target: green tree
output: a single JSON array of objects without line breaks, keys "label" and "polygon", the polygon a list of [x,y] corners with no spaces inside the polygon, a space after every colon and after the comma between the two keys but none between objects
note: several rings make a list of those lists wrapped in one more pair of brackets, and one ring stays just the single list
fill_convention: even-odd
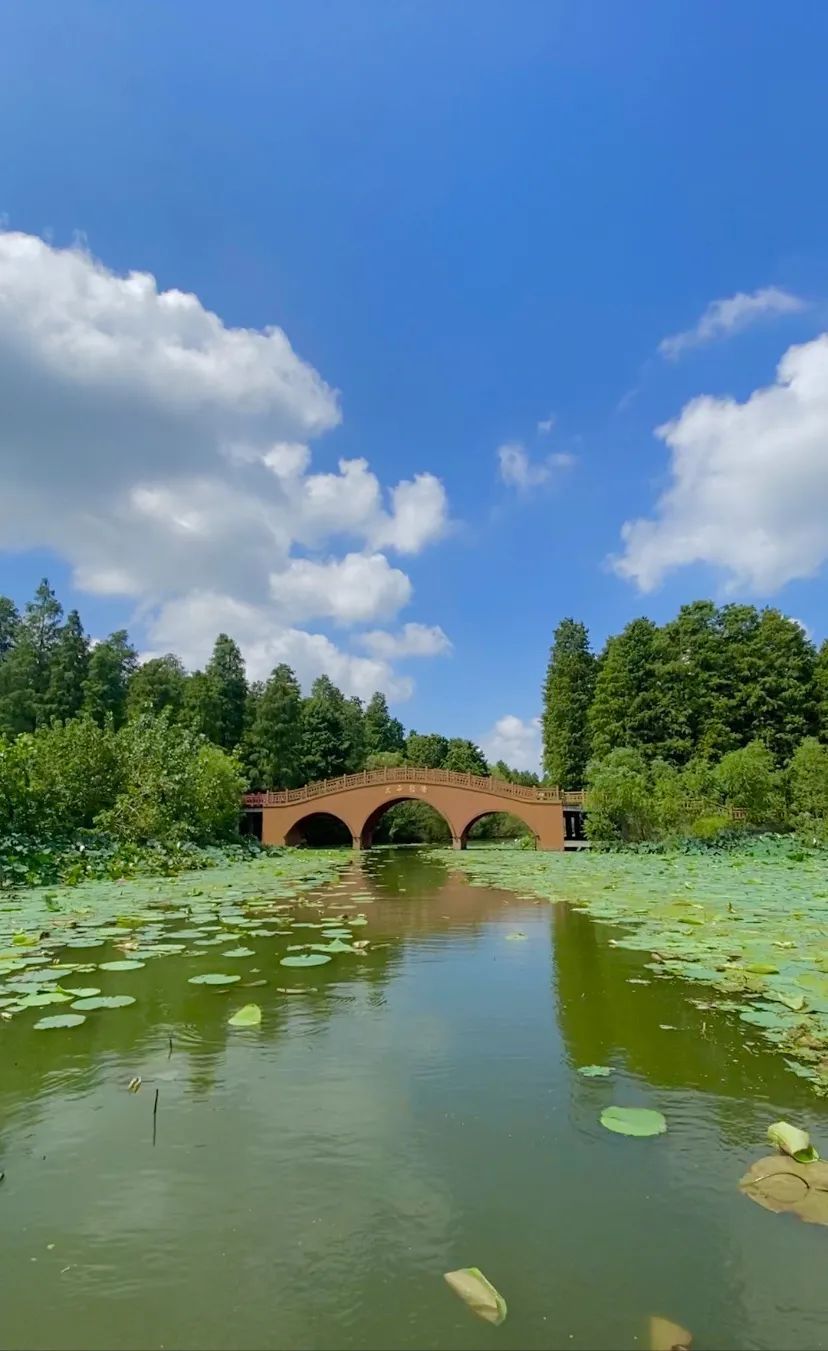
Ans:
[{"label": "green tree", "polygon": [[355,696],[343,701],[343,721],[345,740],[345,756],[347,767],[347,772],[352,773],[364,768],[366,753],[364,717],[365,713],[361,700]]},{"label": "green tree", "polygon": [[157,714],[169,708],[171,721],[179,721],[182,715],[187,677],[182,663],[176,655],[168,653],[159,657],[149,659],[139,665],[130,679],[127,694],[127,714],[132,717],[148,712]]},{"label": "green tree", "polygon": [[22,739],[28,741],[29,790],[38,806],[38,825],[62,832],[91,827],[97,815],[113,803],[117,772],[114,739],[110,726],[100,727],[88,717],[81,717],[39,728],[34,734]]},{"label": "green tree", "polygon": [[745,810],[748,823],[755,825],[764,825],[777,821],[780,815],[779,782],[772,753],[762,742],[756,741],[729,753],[715,766],[714,782],[726,805]]},{"label": "green tree", "polygon": [[137,669],[137,655],[129,640],[126,630],[118,630],[94,646],[89,656],[88,669],[83,686],[83,711],[101,726],[110,716],[117,728],[126,719],[127,696],[130,683]]},{"label": "green tree", "polygon": [[405,746],[405,736],[402,723],[390,715],[385,695],[380,692],[375,692],[367,705],[364,715],[364,743],[366,756],[372,756],[382,753],[403,753]]},{"label": "green tree", "polygon": [[488,765],[480,749],[470,740],[463,738],[451,738],[448,743],[448,748],[441,767],[447,770],[460,773],[466,773],[479,776],[487,776],[489,772]]},{"label": "green tree", "polygon": [[73,718],[80,712],[84,699],[84,683],[87,677],[89,660],[89,644],[77,610],[71,610],[57,635],[50,663],[48,686],[44,698],[44,720],[56,719],[63,721]]},{"label": "green tree", "polygon": [[245,726],[245,710],[247,695],[247,685],[244,661],[238,645],[227,635],[223,633],[217,637],[210,660],[205,671],[204,701],[201,729],[212,742],[230,752],[241,742]]},{"label": "green tree", "polygon": [[659,665],[658,678],[666,728],[664,752],[674,763],[684,763],[698,751],[714,759],[733,746],[733,742],[727,721],[727,668],[718,610],[712,601],[700,600],[683,606],[674,620],[665,625],[659,647]]},{"label": "green tree", "polygon": [[828,638],[820,646],[815,665],[815,688],[817,704],[817,716],[818,734],[821,741],[828,743]]},{"label": "green tree", "polygon": [[627,625],[620,635],[610,638],[600,659],[589,716],[593,756],[600,762],[616,749],[638,750],[648,755],[661,756],[670,737],[660,682],[663,647],[658,627],[650,619],[638,618]]},{"label": "green tree", "polygon": [[786,776],[789,818],[796,831],[814,842],[825,843],[828,838],[828,747],[814,738],[806,738],[797,749],[791,760]]},{"label": "green tree", "polygon": [[449,750],[449,740],[440,734],[420,734],[414,731],[410,731],[406,740],[406,758],[411,764],[426,768],[442,768]]},{"label": "green tree", "polygon": [[816,733],[819,720],[816,678],[816,651],[799,623],[767,607],[761,612],[754,634],[756,653],[754,664],[755,679],[749,691],[751,736],[764,742],[769,747],[778,765],[790,759],[801,740]]},{"label": "green tree", "polygon": [[557,627],[554,634],[543,693],[543,754],[544,770],[548,781],[567,789],[582,788],[590,752],[590,736],[589,713],[595,681],[595,659],[590,650],[588,632],[584,624],[567,617]]},{"label": "green tree", "polygon": [[305,778],[309,782],[333,777],[350,772],[351,743],[349,737],[348,715],[345,706],[346,702],[341,692],[327,676],[320,676],[313,684],[310,695],[302,704],[302,748]]},{"label": "green tree", "polygon": [[256,703],[253,723],[245,739],[245,756],[251,775],[251,781],[263,788],[291,788],[302,783],[304,773],[302,735],[302,701],[300,688],[294,672],[285,664],[280,664],[273,671]]},{"label": "green tree", "polygon": [[58,638],[63,610],[47,580],[43,579],[37,588],[34,599],[26,605],[23,617],[16,627],[13,645],[0,666],[0,729],[13,736],[21,732],[34,730],[45,719],[47,690],[49,685],[51,661]]},{"label": "green tree", "polygon": [[590,840],[602,843],[634,843],[650,839],[657,831],[657,812],[650,771],[645,757],[636,749],[619,747],[608,753],[603,759],[590,761],[587,773],[587,808],[586,829]]},{"label": "green tree", "polygon": [[13,647],[16,637],[20,620],[16,606],[10,598],[5,596],[0,596],[0,662]]}]

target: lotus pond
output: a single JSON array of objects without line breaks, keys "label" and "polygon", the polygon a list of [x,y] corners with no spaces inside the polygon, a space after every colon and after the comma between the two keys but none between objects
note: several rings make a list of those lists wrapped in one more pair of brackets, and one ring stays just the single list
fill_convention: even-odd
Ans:
[{"label": "lotus pond", "polygon": [[690,1331],[696,1349],[828,1347],[828,1228],[755,1205],[738,1183],[771,1150],[766,1129],[780,1119],[797,1124],[828,1155],[822,1040],[828,1033],[828,881],[819,858],[555,856],[482,848],[463,856],[381,849],[355,860],[348,852],[298,852],[186,877],[13,894],[0,900],[0,1347],[409,1349],[649,1347],[656,1315]]}]

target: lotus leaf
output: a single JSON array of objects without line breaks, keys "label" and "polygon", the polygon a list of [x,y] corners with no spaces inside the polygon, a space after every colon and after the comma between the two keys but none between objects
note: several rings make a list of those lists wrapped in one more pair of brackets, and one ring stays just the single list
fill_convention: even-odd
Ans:
[{"label": "lotus leaf", "polygon": [[27,994],[17,1001],[18,1008],[41,1007],[70,1001],[72,995],[58,991],[50,991],[39,993]]},{"label": "lotus leaf", "polygon": [[72,1004],[72,1009],[89,1011],[101,1009],[110,1009],[124,1007],[136,1003],[134,996],[122,995],[96,996],[80,998]]},{"label": "lotus leaf", "polygon": [[221,956],[228,958],[242,958],[255,955],[254,950],[244,947],[239,947],[224,952]]},{"label": "lotus leaf", "polygon": [[76,998],[90,998],[100,994],[100,990],[95,987],[67,987],[67,994],[74,996]]},{"label": "lotus leaf", "polygon": [[601,1124],[610,1131],[627,1136],[646,1137],[666,1133],[667,1123],[662,1113],[653,1109],[610,1106],[604,1109],[600,1118]]},{"label": "lotus leaf", "polygon": [[242,1007],[234,1014],[229,1019],[227,1024],[233,1027],[248,1028],[259,1026],[262,1020],[262,1012],[260,1006],[251,1003]]},{"label": "lotus leaf", "polygon": [[207,973],[190,977],[188,983],[217,986],[228,985],[236,982],[240,980],[240,976],[236,974],[227,975],[219,973]]},{"label": "lotus leaf", "polygon": [[331,961],[330,955],[321,953],[308,953],[283,957],[280,961],[280,965],[288,967],[304,967],[319,966]]},{"label": "lotus leaf", "polygon": [[740,1181],[740,1188],[755,1202],[774,1213],[793,1212],[806,1222],[828,1225],[828,1163],[803,1164],[783,1155],[773,1155],[756,1161]]},{"label": "lotus leaf", "polygon": [[783,1121],[779,1121],[768,1127],[767,1136],[771,1143],[775,1144],[781,1152],[790,1156],[798,1162],[804,1164],[819,1161],[819,1155],[815,1147],[811,1145],[808,1133]]},{"label": "lotus leaf", "polygon": [[72,1027],[82,1024],[86,1021],[85,1015],[76,1013],[65,1013],[67,1014],[55,1015],[43,1018],[34,1024],[35,1030],[42,1030]]},{"label": "lotus leaf", "polygon": [[135,959],[125,959],[99,963],[99,970],[122,972],[144,968],[145,962]]},{"label": "lotus leaf", "polygon": [[507,1315],[507,1305],[505,1300],[477,1267],[471,1267],[445,1273],[444,1280],[478,1317],[497,1326],[503,1323]]}]

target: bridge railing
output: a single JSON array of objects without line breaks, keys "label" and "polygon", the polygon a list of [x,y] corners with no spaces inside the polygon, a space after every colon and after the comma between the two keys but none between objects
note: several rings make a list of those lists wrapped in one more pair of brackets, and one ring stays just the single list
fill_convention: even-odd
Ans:
[{"label": "bridge railing", "polygon": [[368,770],[308,784],[298,788],[276,791],[248,793],[244,798],[244,807],[253,808],[284,806],[308,801],[335,793],[375,785],[416,783],[464,788],[526,802],[543,803],[555,803],[575,807],[583,806],[585,795],[581,793],[566,793],[555,787],[526,786],[487,776],[480,776],[444,770],[419,768],[411,765]]}]

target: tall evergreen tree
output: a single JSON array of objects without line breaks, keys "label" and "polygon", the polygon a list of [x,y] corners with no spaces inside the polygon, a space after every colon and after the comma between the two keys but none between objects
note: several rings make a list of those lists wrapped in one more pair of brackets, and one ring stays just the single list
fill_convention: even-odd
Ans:
[{"label": "tall evergreen tree", "polygon": [[828,638],[820,646],[815,666],[815,688],[817,703],[818,738],[824,743],[828,743]]},{"label": "tall evergreen tree", "polygon": [[767,608],[761,612],[754,636],[757,650],[755,662],[756,678],[751,692],[752,738],[765,743],[779,765],[790,759],[799,743],[818,730],[818,694],[816,684],[816,651],[801,626],[775,609]]},{"label": "tall evergreen tree", "polygon": [[602,759],[614,749],[625,748],[651,755],[662,755],[669,731],[660,690],[661,641],[658,627],[650,619],[640,618],[629,623],[621,633],[609,639],[601,658],[596,678],[594,696],[589,715],[593,756]]},{"label": "tall evergreen tree", "polygon": [[12,600],[5,596],[0,596],[0,662],[8,653],[14,644],[20,620],[17,608]]},{"label": "tall evergreen tree", "polygon": [[84,683],[87,677],[90,651],[88,642],[77,610],[71,610],[57,636],[50,664],[49,681],[44,700],[45,720],[57,719],[64,722],[78,715],[84,702]]},{"label": "tall evergreen tree", "polygon": [[402,723],[390,715],[385,695],[377,690],[369,701],[364,713],[364,738],[366,755],[403,752],[405,744],[405,736]]},{"label": "tall evergreen tree", "polygon": [[129,640],[126,630],[118,630],[94,646],[90,654],[87,673],[83,688],[83,711],[101,727],[111,717],[115,727],[119,727],[126,719],[128,687],[137,667],[137,655]]},{"label": "tall evergreen tree", "polygon": [[348,727],[344,696],[327,676],[320,676],[313,684],[310,695],[302,704],[302,746],[304,774],[307,781],[323,780],[350,772]]},{"label": "tall evergreen tree", "polygon": [[256,702],[255,712],[252,724],[245,738],[245,757],[249,766],[252,781],[262,788],[288,788],[298,786],[303,780],[304,770],[302,752],[302,703],[300,687],[294,673],[288,665],[280,664],[275,668]]},{"label": "tall evergreen tree", "polygon": [[168,653],[162,656],[144,661],[135,671],[130,681],[127,696],[127,712],[130,717],[139,716],[144,713],[161,713],[165,708],[170,710],[169,717],[172,722],[180,722],[182,713],[187,677],[182,663],[176,655]]},{"label": "tall evergreen tree", "polygon": [[583,786],[590,749],[589,711],[595,683],[595,659],[589,648],[588,631],[582,623],[568,618],[561,621],[554,634],[543,694],[543,758],[545,775],[549,781],[566,789],[577,789]]},{"label": "tall evergreen tree", "polygon": [[247,685],[244,661],[239,648],[232,638],[223,633],[217,637],[210,660],[206,668],[205,706],[203,712],[203,730],[210,740],[230,752],[241,742],[245,725],[245,708],[247,696]]},{"label": "tall evergreen tree", "polygon": [[354,696],[344,701],[345,757],[349,773],[356,772],[364,767],[366,756],[365,725],[365,710],[359,697]]},{"label": "tall evergreen tree", "polygon": [[0,666],[0,730],[12,735],[33,730],[47,719],[46,696],[49,684],[51,661],[58,639],[63,610],[47,580],[43,579],[37,589],[33,600],[27,604],[23,617],[16,627],[13,644]]}]

